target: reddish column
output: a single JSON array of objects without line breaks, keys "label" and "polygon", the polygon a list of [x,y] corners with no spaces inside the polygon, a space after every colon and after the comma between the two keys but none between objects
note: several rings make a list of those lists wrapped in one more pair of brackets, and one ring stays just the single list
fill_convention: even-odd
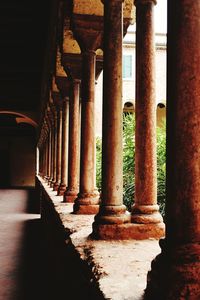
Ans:
[{"label": "reddish column", "polygon": [[61,180],[61,164],[62,146],[62,107],[59,105],[57,105],[57,138],[56,161],[56,182],[54,183],[53,190],[56,191],[58,190]]},{"label": "reddish column", "polygon": [[86,50],[82,55],[83,72],[82,73],[82,94],[81,117],[81,144],[80,167],[80,185],[78,197],[75,201],[74,208],[74,213],[79,214],[95,214],[99,209],[99,194],[96,188],[95,173],[95,117],[94,119],[95,111],[94,103],[95,93],[95,75],[96,55],[95,51]]},{"label": "reddish column", "polygon": [[80,101],[79,96],[80,84],[80,80],[73,80],[72,87],[72,92],[70,96],[69,105],[69,137],[68,160],[68,183],[66,191],[64,195],[63,202],[73,202],[77,197],[78,192],[79,188],[79,175],[80,153]]},{"label": "reddish column", "polygon": [[104,0],[104,63],[103,86],[103,127],[102,150],[102,200],[99,213],[95,216],[95,221],[93,225],[93,233],[95,237],[104,239],[109,238],[113,238],[121,225],[122,228],[125,223],[130,222],[130,215],[126,212],[126,208],[123,204],[123,163],[122,134],[122,37],[123,31],[122,0]]},{"label": "reddish column", "polygon": [[167,176],[166,187],[167,191],[166,204],[166,238],[160,242],[162,250],[161,254],[152,262],[152,270],[148,276],[148,282],[146,294],[146,299],[200,299],[200,185],[199,181],[200,175],[200,119],[199,115],[200,99],[200,10],[199,1],[192,1],[188,0],[176,1],[170,0],[168,3],[168,45],[167,54],[168,58],[167,79]]},{"label": "reddish column", "polygon": [[159,238],[164,235],[164,226],[162,218],[159,212],[159,208],[157,204],[157,185],[156,140],[156,106],[155,83],[155,55],[154,32],[154,6],[157,2],[154,0],[135,0],[136,10],[136,24],[137,28],[136,35],[136,98],[135,109],[136,121],[135,144],[135,203],[132,209],[132,223],[136,224],[135,229],[140,232],[140,239],[152,237],[153,238]]},{"label": "reddish column", "polygon": [[50,119],[50,123],[51,129],[50,127],[51,133],[51,150],[50,165],[50,173],[49,184],[52,188],[53,171],[53,166],[54,150],[54,119],[52,113]]},{"label": "reddish column", "polygon": [[51,183],[51,187],[53,188],[56,181],[56,176],[57,160],[57,112],[55,109],[53,113],[54,119],[54,123],[53,140],[53,166],[52,164],[53,170],[53,178]]},{"label": "reddish column", "polygon": [[50,178],[51,174],[51,146],[52,140],[51,129],[51,125],[49,120],[48,123],[48,141],[47,139],[48,146],[47,144],[48,150],[48,154],[47,169],[47,182],[49,183]]},{"label": "reddish column", "polygon": [[62,151],[61,160],[61,181],[58,192],[58,195],[63,195],[66,189],[67,185],[67,173],[68,149],[68,117],[69,103],[68,98],[64,98],[63,101],[63,105],[62,112],[63,110],[62,121]]}]

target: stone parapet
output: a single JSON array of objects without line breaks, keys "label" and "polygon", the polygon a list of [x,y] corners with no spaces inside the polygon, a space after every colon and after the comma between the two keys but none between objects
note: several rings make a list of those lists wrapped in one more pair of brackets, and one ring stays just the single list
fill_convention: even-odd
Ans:
[{"label": "stone parapet", "polygon": [[[78,215],[72,214],[73,208],[73,203],[63,203],[63,197],[56,195],[40,177],[37,177],[36,181],[41,201],[41,210],[43,223],[47,226],[46,228],[51,236],[56,235],[56,242],[58,242],[58,236],[60,236],[66,248],[66,254],[68,250],[71,256],[78,261],[72,263],[79,265],[79,272],[85,276],[92,298],[90,299],[99,299],[122,300],[126,299],[137,300],[141,299],[146,286],[147,274],[152,260],[160,251],[158,241],[154,240],[147,240],[139,241],[133,240],[115,241],[111,240],[101,241],[93,240],[90,236],[92,229],[92,224],[94,220],[94,215]],[[53,255],[59,257],[59,252]],[[56,244],[56,249],[60,248]]]}]

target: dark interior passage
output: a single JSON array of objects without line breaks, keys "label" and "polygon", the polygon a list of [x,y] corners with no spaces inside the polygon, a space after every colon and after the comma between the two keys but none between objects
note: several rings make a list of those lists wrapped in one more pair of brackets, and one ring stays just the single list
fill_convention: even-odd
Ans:
[{"label": "dark interior passage", "polygon": [[11,186],[10,185],[10,161],[9,152],[7,148],[0,148],[0,187],[2,188]]}]

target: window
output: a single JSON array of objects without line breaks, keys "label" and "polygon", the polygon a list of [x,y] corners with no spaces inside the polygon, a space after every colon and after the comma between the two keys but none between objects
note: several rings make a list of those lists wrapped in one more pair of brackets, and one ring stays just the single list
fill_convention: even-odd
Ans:
[{"label": "window", "polygon": [[131,79],[133,74],[131,73],[133,72],[132,69],[132,55],[123,55],[123,79]]}]

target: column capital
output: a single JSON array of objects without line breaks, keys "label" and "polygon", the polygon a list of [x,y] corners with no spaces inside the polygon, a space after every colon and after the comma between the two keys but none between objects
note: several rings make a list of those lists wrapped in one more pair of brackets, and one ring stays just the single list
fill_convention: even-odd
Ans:
[{"label": "column capital", "polygon": [[157,4],[157,0],[135,0],[134,3],[135,6],[148,4],[149,3],[153,3],[155,6]]},{"label": "column capital", "polygon": [[99,48],[102,48],[103,30],[103,16],[89,15],[75,15],[74,14],[72,24],[73,22],[73,31],[77,41],[81,49],[81,52],[85,52],[87,49],[96,50]]},{"label": "column capital", "polygon": [[59,90],[62,97],[62,98],[67,97],[69,97],[70,83],[69,77],[60,76],[56,76],[55,80],[56,82],[56,86],[57,84],[58,90]]}]

